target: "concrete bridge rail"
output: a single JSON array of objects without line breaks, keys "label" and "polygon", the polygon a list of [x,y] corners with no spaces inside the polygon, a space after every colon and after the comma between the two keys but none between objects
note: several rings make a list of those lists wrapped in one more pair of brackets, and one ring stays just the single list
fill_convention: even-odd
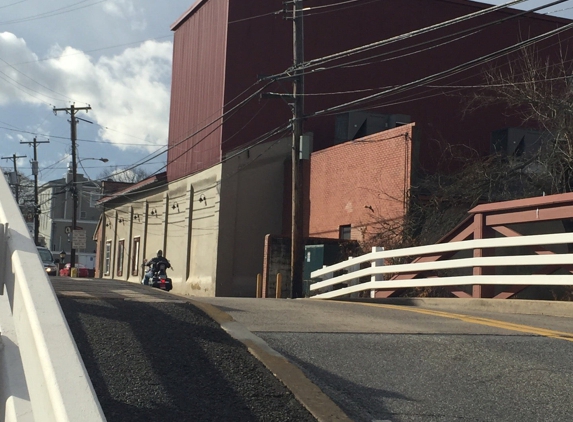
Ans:
[{"label": "concrete bridge rail", "polygon": [[0,421],[53,421],[64,422],[71,421],[97,422],[106,420],[57,299],[20,211],[4,178],[0,178],[0,299]]}]

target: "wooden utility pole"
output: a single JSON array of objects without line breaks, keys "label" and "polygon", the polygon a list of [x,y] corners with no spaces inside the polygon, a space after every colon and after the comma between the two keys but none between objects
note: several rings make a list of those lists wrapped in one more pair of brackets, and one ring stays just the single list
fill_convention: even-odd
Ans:
[{"label": "wooden utility pole", "polygon": [[49,141],[37,141],[35,136],[32,142],[28,142],[20,141],[20,144],[24,144],[33,145],[34,155],[33,161],[31,161],[32,169],[32,173],[34,177],[34,241],[36,246],[39,246],[39,218],[40,212],[38,186],[38,169],[37,148],[37,144],[45,143],[49,143]]},{"label": "wooden utility pole", "polygon": [[91,106],[83,107],[76,107],[72,105],[68,108],[54,108],[53,110],[56,115],[58,111],[64,111],[70,114],[72,152],[72,183],[71,190],[73,202],[72,223],[72,236],[70,262],[70,268],[75,268],[75,250],[73,240],[73,234],[77,227],[77,219],[78,203],[77,186],[76,182],[77,174],[76,147],[76,129],[77,121],[75,116],[76,112],[82,110],[87,111],[91,109]]},{"label": "wooden utility pole", "polygon": [[17,159],[20,158],[26,158],[26,156],[18,156],[14,154],[10,157],[2,157],[2,159],[13,160],[13,165],[16,183],[14,184],[15,188],[15,196],[16,202],[19,207],[19,181],[17,169]]},{"label": "wooden utility pole", "polygon": [[303,264],[304,246],[302,216],[302,162],[300,154],[300,142],[303,131],[304,102],[303,98],[304,82],[302,71],[298,68],[304,60],[304,49],[302,0],[293,0],[293,53],[294,57],[293,64],[295,69],[293,83],[292,158],[292,221],[291,244],[291,274],[292,298],[303,297]]}]

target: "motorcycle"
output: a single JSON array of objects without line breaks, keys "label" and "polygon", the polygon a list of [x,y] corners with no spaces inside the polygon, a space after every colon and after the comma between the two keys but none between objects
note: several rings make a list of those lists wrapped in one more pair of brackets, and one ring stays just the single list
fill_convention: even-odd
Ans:
[{"label": "motorcycle", "polygon": [[152,271],[152,276],[149,281],[149,285],[153,287],[158,288],[162,290],[169,291],[172,289],[172,282],[171,278],[167,278],[166,271],[168,267],[168,264],[164,262],[160,262],[160,263],[153,265],[151,269]]}]

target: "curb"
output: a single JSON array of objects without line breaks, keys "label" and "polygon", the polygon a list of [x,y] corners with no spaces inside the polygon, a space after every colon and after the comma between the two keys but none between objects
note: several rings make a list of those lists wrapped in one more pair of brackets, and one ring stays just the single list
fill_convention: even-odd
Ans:
[{"label": "curb", "polygon": [[301,370],[272,348],[263,340],[251,332],[243,325],[235,320],[228,314],[211,304],[187,299],[192,304],[203,311],[234,338],[246,345],[250,353],[265,365],[293,394],[298,401],[320,422],[348,422],[352,421],[321,389],[308,379]]},{"label": "curb", "polygon": [[459,311],[460,307],[467,311],[487,312],[492,311],[502,313],[518,314],[539,315],[573,318],[573,302],[557,301],[548,301],[517,299],[488,299],[466,298],[388,298],[384,299],[344,299],[345,302],[361,302],[391,304],[407,306],[433,308],[438,308],[442,310],[454,310]]}]

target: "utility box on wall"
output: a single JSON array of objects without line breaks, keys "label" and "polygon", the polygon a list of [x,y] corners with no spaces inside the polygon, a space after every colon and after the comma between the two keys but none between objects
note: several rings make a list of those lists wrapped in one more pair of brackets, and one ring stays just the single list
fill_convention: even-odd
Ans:
[{"label": "utility box on wall", "polygon": [[316,270],[321,269],[324,265],[324,245],[321,244],[317,245],[305,245],[305,256],[303,266],[303,297],[310,297],[311,273]]},{"label": "utility box on wall", "polygon": [[320,269],[324,266],[324,245],[305,245],[305,256],[303,268],[303,280],[310,280],[311,272]]},{"label": "utility box on wall", "polygon": [[314,245],[305,245],[305,256],[303,266],[303,291],[305,298],[310,296],[311,273],[326,266],[336,264],[344,259],[342,255],[340,245],[334,244],[318,244]]}]

